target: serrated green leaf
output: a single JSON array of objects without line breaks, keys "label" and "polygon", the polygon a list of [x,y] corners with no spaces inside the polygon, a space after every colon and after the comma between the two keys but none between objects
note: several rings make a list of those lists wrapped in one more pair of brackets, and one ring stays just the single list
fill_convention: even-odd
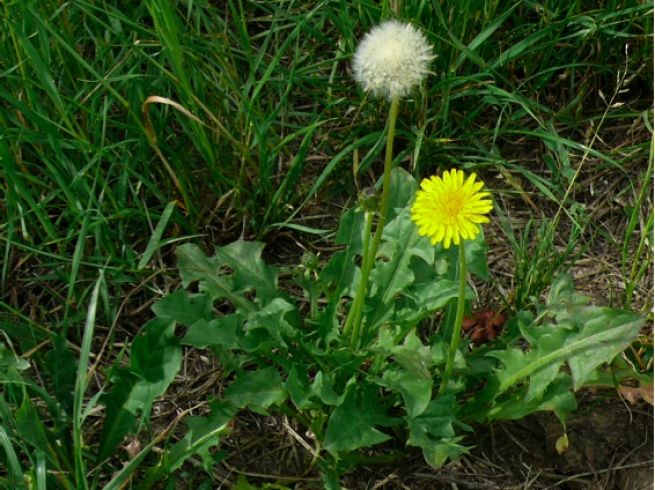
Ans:
[{"label": "serrated green leaf", "polygon": [[[118,369],[111,391],[103,396],[102,400],[106,408],[106,414],[101,435],[98,457],[101,461],[110,456],[116,447],[122,442],[125,435],[131,432],[136,428],[138,415],[133,392],[135,386],[139,378],[127,369]],[[141,400],[139,405],[144,406],[147,401]]]},{"label": "serrated green leaf", "polygon": [[417,445],[421,447],[426,444],[430,444],[436,442],[442,438],[448,438],[456,436],[452,423],[456,421],[456,403],[453,395],[448,395],[438,398],[440,399],[430,401],[424,413],[416,417],[409,417],[410,437],[408,441],[408,445]]},{"label": "serrated green leaf", "polygon": [[456,420],[456,401],[453,395],[447,395],[435,400],[430,401],[427,407],[418,417],[408,417],[409,433],[407,445],[417,446],[421,448],[426,462],[436,468],[441,467],[448,458],[453,459],[469,451],[467,448],[458,444],[462,437],[455,436],[453,424]]},{"label": "serrated green leaf", "polygon": [[408,322],[410,327],[424,317],[429,311],[425,305],[413,301],[413,287],[418,275],[425,282],[427,274],[437,281],[437,275],[433,265],[435,251],[429,240],[418,235],[418,231],[410,219],[409,208],[405,208],[384,228],[383,240],[378,253],[378,259],[371,273],[370,283],[371,297],[366,300],[365,315],[368,332],[373,333],[386,322]]},{"label": "serrated green leaf", "polygon": [[[553,326],[544,326],[541,331],[540,342],[533,342],[534,349],[525,353],[522,349],[513,349],[499,352],[494,350],[487,355],[497,358],[507,366],[512,366],[516,367],[526,365],[562,346],[567,334],[560,329]],[[551,363],[550,365],[546,365],[535,371],[530,375],[530,387],[526,395],[529,400],[540,398],[544,391],[548,386],[558,375],[560,368],[564,361],[564,358],[560,358]],[[498,370],[497,375],[502,385],[512,382],[515,373],[508,369]]]},{"label": "serrated green leaf", "polygon": [[581,349],[567,361],[569,365],[573,379],[573,389],[577,390],[584,385],[600,364],[608,363],[627,348],[638,335],[644,324],[644,318],[636,313],[620,311],[607,308],[598,308],[592,307],[587,310],[586,322],[577,338],[577,342],[593,339],[595,348]]},{"label": "serrated green leaf", "polygon": [[355,209],[350,209],[343,214],[340,221],[336,239],[336,245],[346,245],[343,250],[334,253],[319,275],[318,282],[328,299],[327,304],[319,314],[316,324],[316,330],[324,344],[327,345],[339,336],[339,307],[341,298],[345,296],[353,297],[361,276],[361,270],[355,263],[358,256],[362,254],[363,235],[365,228],[365,218],[363,213]]},{"label": "serrated green leaf", "polygon": [[[236,414],[232,406],[222,403],[211,403],[209,415],[202,417],[189,417],[185,418],[187,430],[183,438],[177,443],[168,447],[164,446],[164,450],[160,463],[149,469],[140,483],[143,488],[152,488],[156,482],[178,470],[185,461],[192,456],[197,455],[201,458],[205,471],[210,474],[217,463],[227,455],[223,452],[211,450],[220,443],[220,438],[230,432],[232,420]],[[122,488],[125,484],[124,478],[129,476],[120,473],[108,486],[113,489]],[[138,455],[131,460],[129,464],[134,466],[126,470],[136,470],[135,461],[137,465],[150,449],[147,445]],[[125,467],[122,471],[126,471]]]},{"label": "serrated green leaf", "polygon": [[239,340],[241,349],[248,353],[257,353],[264,354],[282,346],[279,340],[279,335],[270,332],[269,329],[261,328],[248,330],[247,335],[243,335]]},{"label": "serrated green leaf", "polygon": [[139,415],[148,419],[152,402],[164,393],[179,371],[182,359],[182,351],[175,333],[175,321],[167,318],[155,318],[143,327],[141,335],[137,336],[132,345],[129,368],[117,370],[113,389],[102,398],[107,408],[100,445],[99,456],[102,459],[109,456],[127,433],[133,430]]},{"label": "serrated green leaf", "polygon": [[246,335],[255,330],[260,329],[267,331],[270,336],[283,345],[285,344],[285,338],[291,338],[298,335],[300,322],[298,313],[294,305],[281,298],[275,298],[260,309],[248,315],[245,326]]},{"label": "serrated green leaf", "polygon": [[414,282],[415,276],[410,263],[414,256],[422,260],[420,267],[424,268],[433,264],[435,250],[426,237],[419,236],[417,228],[410,218],[410,211],[408,207],[400,211],[396,218],[385,226],[382,237],[382,242],[377,255],[383,259],[377,261],[371,273],[370,279],[371,283],[371,294],[378,297],[382,304],[389,303],[395,295],[403,291],[406,287]]},{"label": "serrated green leaf", "polygon": [[[482,229],[475,238],[471,240],[464,240],[465,256],[467,267],[467,271],[485,281],[488,280],[489,275],[486,258],[486,253],[488,248],[484,236],[484,232]],[[457,265],[459,262],[458,247],[451,246],[449,249],[444,249],[440,244],[436,248],[435,262],[444,278],[457,281]]]},{"label": "serrated green leaf", "polygon": [[289,393],[291,399],[299,410],[305,410],[313,405],[313,400],[317,400],[326,405],[337,406],[342,402],[345,395],[340,397],[334,392],[332,379],[321,371],[317,372],[311,384],[304,366],[293,365],[284,386]]},{"label": "serrated green leaf", "polygon": [[[449,344],[446,340],[437,338],[436,337],[432,339],[432,344],[430,348],[431,362],[435,366],[445,365],[448,357]],[[461,363],[458,365],[459,358],[457,354],[456,354],[454,366],[455,369],[462,368],[466,366],[466,361],[462,355],[461,359]]]},{"label": "serrated green leaf", "polygon": [[229,271],[225,269],[216,257],[208,258],[202,250],[196,244],[184,244],[176,248],[177,264],[184,289],[195,281],[199,281],[199,290],[208,294],[212,300],[221,299],[229,300],[234,306],[244,311],[251,311],[255,308],[250,301],[235,292],[235,287],[233,283],[233,278]]},{"label": "serrated green leaf", "polygon": [[266,411],[271,405],[283,403],[286,399],[287,393],[282,385],[281,379],[277,370],[272,367],[267,367],[259,370],[239,373],[236,379],[225,391],[224,398],[239,408],[249,408],[259,413],[266,414]]},{"label": "serrated green leaf", "polygon": [[433,379],[430,371],[430,367],[432,363],[432,355],[430,347],[423,344],[414,331],[410,331],[407,335],[402,345],[393,346],[389,351],[393,358],[395,360],[409,372],[415,376],[424,379]]},{"label": "serrated green leaf", "polygon": [[187,331],[186,335],[182,338],[181,343],[185,345],[190,345],[199,348],[204,348],[214,346],[219,346],[226,349],[238,349],[240,345],[238,332],[242,331],[243,317],[239,314],[229,314],[209,321],[201,320],[194,323]]},{"label": "serrated green leaf", "polygon": [[205,470],[210,473],[213,466],[217,463],[215,456],[209,453],[210,449],[220,443],[220,437],[230,432],[230,424],[235,414],[228,406],[217,404],[213,404],[209,415],[204,417],[186,417],[187,431],[183,439],[171,447],[165,456],[162,463],[166,473],[171,473],[179,468],[186,459],[195,454],[201,457]]},{"label": "serrated green leaf", "polygon": [[256,486],[249,483],[244,475],[239,475],[239,476],[233,487],[232,486],[233,490],[258,490],[260,489]]},{"label": "serrated green leaf", "polygon": [[321,476],[321,482],[323,485],[324,490],[344,490],[340,483],[340,477],[344,470],[340,466],[339,461],[333,462],[322,458],[318,458],[317,465],[320,470]]},{"label": "serrated green leaf", "polygon": [[589,297],[582,295],[575,291],[575,289],[572,278],[569,274],[563,273],[556,277],[549,290],[546,305],[550,308],[558,309],[563,306],[579,306],[587,304],[589,301]]},{"label": "serrated green leaf", "polygon": [[279,298],[286,300],[286,296],[277,289],[277,270],[265,264],[261,257],[263,247],[262,243],[239,240],[226,246],[217,248],[213,257],[208,258],[198,246],[191,244],[186,244],[177,248],[178,265],[184,288],[188,287],[193,282],[198,281],[200,291],[208,294],[210,302],[220,299],[225,299],[231,302],[238,312],[253,312]]},{"label": "serrated green leaf", "polygon": [[469,452],[469,448],[458,443],[464,438],[460,437],[455,437],[453,438],[444,438],[430,447],[423,448],[423,454],[426,462],[435,468],[439,468],[448,460],[455,460],[460,456]]},{"label": "serrated green leaf", "polygon": [[53,336],[53,349],[48,352],[45,357],[46,365],[48,369],[48,373],[52,378],[54,388],[54,392],[57,399],[68,413],[72,413],[73,405],[73,393],[75,385],[75,379],[77,368],[77,358],[67,347],[64,339],[59,336]]},{"label": "serrated green leaf", "polygon": [[380,425],[393,425],[397,421],[387,416],[383,407],[376,393],[375,387],[369,386],[360,386],[354,382],[350,382],[346,388],[345,399],[334,411],[329,419],[324,441],[324,449],[336,456],[341,451],[352,451],[359,448],[375,445],[387,440],[391,437],[379,431],[373,426]]},{"label": "serrated green leaf", "polygon": [[[435,277],[434,279],[421,282],[416,282],[407,292],[407,296],[412,299],[415,305],[421,305],[425,311],[433,311],[441,309],[453,299],[458,297],[459,293],[459,287],[457,282],[447,279]],[[473,294],[467,290],[467,298],[473,298]],[[415,312],[417,307],[414,307]]]},{"label": "serrated green leaf", "polygon": [[422,378],[411,372],[404,369],[393,369],[389,368],[384,373],[382,379],[378,380],[378,384],[399,392],[402,395],[409,417],[415,417],[421,414],[426,408],[429,403],[432,393],[433,381],[431,377],[427,378]]},{"label": "serrated green leaf", "polygon": [[311,387],[312,394],[316,397],[323,403],[327,405],[336,406],[342,403],[345,396],[346,395],[338,396],[334,390],[333,385],[333,381],[330,376],[325,374],[321,371],[317,372]]},{"label": "serrated green leaf", "polygon": [[519,323],[519,327],[523,337],[531,344],[529,349],[510,347],[504,351],[492,351],[486,355],[500,359],[504,366],[495,372],[500,382],[499,393],[504,392],[524,378],[530,378],[530,388],[527,394],[529,400],[539,399],[544,391],[557,376],[562,365],[568,362],[573,378],[573,388],[578,390],[601,364],[611,362],[613,358],[628,347],[643,326],[643,318],[634,313],[604,308],[581,306],[581,297],[571,290],[571,281],[561,277],[554,285],[556,290],[549,295],[549,304],[540,317],[554,317],[558,323],[531,324]]},{"label": "serrated green leaf", "polygon": [[37,411],[29,398],[24,395],[22,403],[15,414],[15,421],[17,434],[20,439],[28,443],[36,449],[40,449],[48,453],[48,438],[45,427]]},{"label": "serrated green leaf", "polygon": [[276,269],[266,264],[261,257],[264,244],[259,242],[253,242],[238,240],[223,247],[217,248],[215,257],[222,267],[230,267],[233,271],[232,282],[235,292],[241,294],[254,290],[257,294],[256,300],[261,304],[265,304],[280,296],[277,286],[277,273]]},{"label": "serrated green leaf", "polygon": [[472,240],[465,240],[465,254],[467,266],[467,271],[485,281],[489,280],[489,274],[486,256],[488,246],[484,237],[484,232],[482,229],[479,234]]},{"label": "serrated green leaf", "polygon": [[182,288],[162,298],[152,306],[152,311],[160,317],[173,319],[178,323],[186,326],[190,326],[200,320],[208,320],[212,306],[210,299],[207,294],[193,294],[189,293]]},{"label": "serrated green leaf", "polygon": [[554,412],[561,422],[565,424],[566,414],[576,409],[577,405],[575,398],[571,390],[571,378],[563,373],[558,373],[557,377],[546,389],[540,398],[534,398],[528,399],[527,394],[527,390],[523,388],[496,402],[496,406],[490,410],[486,420],[516,420],[538,411],[550,411]]},{"label": "serrated green leaf", "polygon": [[289,372],[287,379],[284,384],[284,386],[288,393],[292,401],[298,410],[303,410],[310,406],[309,401],[312,395],[312,392],[307,374],[304,366],[298,367],[294,365]]},{"label": "serrated green leaf", "polygon": [[399,326],[386,324],[381,326],[378,332],[377,337],[373,346],[373,349],[387,355],[391,354],[391,351],[398,343],[401,338],[402,332]]},{"label": "serrated green leaf", "polygon": [[[406,370],[419,377],[432,379],[431,366],[444,364],[448,347],[448,343],[437,338],[433,338],[431,346],[424,345],[413,330],[406,334],[402,345],[397,344],[403,330],[397,326],[393,327],[385,325],[379,329],[376,341],[372,347],[375,352],[391,357]],[[464,367],[465,363],[462,355],[458,352],[455,364],[456,368]]]},{"label": "serrated green leaf", "polygon": [[358,284],[361,271],[355,264],[356,257],[362,253],[362,248],[364,225],[364,213],[351,209],[342,216],[340,221],[336,239],[336,245],[345,245],[344,250],[335,253],[320,274],[319,279],[326,287],[333,285],[335,297],[339,298],[343,296],[354,296]]},{"label": "serrated green leaf", "polygon": [[418,184],[412,175],[400,167],[394,167],[391,172],[391,176],[389,198],[389,210],[386,218],[387,223],[391,222],[404,208],[408,207],[412,203],[415,193],[418,188]]},{"label": "serrated green leaf", "polygon": [[175,333],[175,322],[168,319],[161,319],[157,318],[149,322],[144,326],[140,335],[136,337],[132,345],[130,356],[130,366],[132,371],[148,383],[157,396],[161,395],[172,381],[181,367],[182,351]]}]

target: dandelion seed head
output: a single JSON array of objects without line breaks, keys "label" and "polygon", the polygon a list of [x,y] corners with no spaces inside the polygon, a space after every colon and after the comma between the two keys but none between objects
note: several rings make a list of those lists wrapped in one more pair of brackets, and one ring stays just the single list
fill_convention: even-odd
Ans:
[{"label": "dandelion seed head", "polygon": [[365,91],[371,91],[373,95],[389,98],[402,97],[408,94],[412,88],[421,82],[429,72],[430,62],[434,59],[433,48],[422,33],[410,24],[390,20],[378,25],[365,35],[359,44],[354,56],[353,65],[354,78],[360,83]]}]

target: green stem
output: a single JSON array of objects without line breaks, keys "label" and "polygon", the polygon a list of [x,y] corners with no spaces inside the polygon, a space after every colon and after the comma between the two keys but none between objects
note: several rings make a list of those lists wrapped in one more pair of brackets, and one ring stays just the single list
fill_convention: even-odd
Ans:
[{"label": "green stem", "polygon": [[459,344],[463,319],[465,302],[466,280],[466,271],[465,242],[462,238],[459,245],[459,293],[456,314],[455,324],[452,333],[449,349],[446,367],[443,376],[439,390],[439,395],[443,395],[447,389],[451,377],[455,359]]},{"label": "green stem", "polygon": [[[362,251],[363,250],[362,274],[358,286],[351,308],[347,316],[343,329],[343,334],[348,335],[353,325],[354,320],[356,316],[356,311],[362,308],[363,304],[363,299],[366,295],[367,281],[362,280],[367,268],[367,252],[369,245],[373,216],[373,212],[365,211],[365,226]],[[358,336],[359,327],[357,327],[353,333],[353,340],[357,334]]]},{"label": "green stem", "polygon": [[373,264],[381,239],[383,230],[386,220],[389,206],[389,202],[391,182],[391,175],[393,155],[393,145],[395,134],[396,121],[398,113],[398,99],[392,97],[389,118],[389,124],[387,136],[385,156],[384,171],[382,187],[382,193],[379,218],[377,225],[373,243],[371,248],[368,253],[368,257],[371,265]]},{"label": "green stem", "polygon": [[351,327],[354,327],[351,339],[351,347],[355,348],[360,340],[361,324],[364,303],[366,296],[369,277],[374,263],[378,247],[381,241],[382,233],[385,224],[389,206],[390,189],[393,154],[393,144],[399,103],[397,98],[392,98],[389,116],[382,187],[382,194],[376,231],[371,246],[368,246],[368,235],[370,235],[370,228],[365,236],[365,245],[363,250],[362,273],[354,301],[344,326],[344,333],[348,333]]}]

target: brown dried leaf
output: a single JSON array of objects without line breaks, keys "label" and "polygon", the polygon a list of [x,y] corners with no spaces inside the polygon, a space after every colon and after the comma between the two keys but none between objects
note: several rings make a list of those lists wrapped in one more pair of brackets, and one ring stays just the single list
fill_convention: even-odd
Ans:
[{"label": "brown dried leaf", "polygon": [[626,399],[632,406],[638,403],[641,397],[638,388],[631,387],[625,386],[620,386],[618,390],[622,397]]},{"label": "brown dried leaf", "polygon": [[639,387],[620,386],[618,390],[621,396],[623,396],[631,405],[635,405],[642,399],[651,405],[653,405],[653,385],[649,384],[641,384],[641,382]]},{"label": "brown dried leaf", "polygon": [[638,389],[640,393],[643,400],[650,404],[652,406],[654,405],[653,386],[652,384],[642,384],[640,383],[639,389]]}]

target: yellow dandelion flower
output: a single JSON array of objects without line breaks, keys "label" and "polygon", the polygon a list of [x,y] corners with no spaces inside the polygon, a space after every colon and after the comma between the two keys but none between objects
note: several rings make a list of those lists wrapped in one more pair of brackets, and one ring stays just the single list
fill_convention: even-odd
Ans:
[{"label": "yellow dandelion flower", "polygon": [[465,181],[464,171],[453,169],[443,173],[443,177],[433,176],[422,181],[411,210],[411,217],[418,227],[419,235],[430,237],[433,245],[443,243],[444,248],[448,249],[452,241],[456,245],[460,244],[460,239],[473,239],[480,231],[479,224],[490,222],[485,215],[491,211],[493,202],[487,198],[490,192],[482,191],[483,183],[476,180],[476,174],[472,173]]}]

